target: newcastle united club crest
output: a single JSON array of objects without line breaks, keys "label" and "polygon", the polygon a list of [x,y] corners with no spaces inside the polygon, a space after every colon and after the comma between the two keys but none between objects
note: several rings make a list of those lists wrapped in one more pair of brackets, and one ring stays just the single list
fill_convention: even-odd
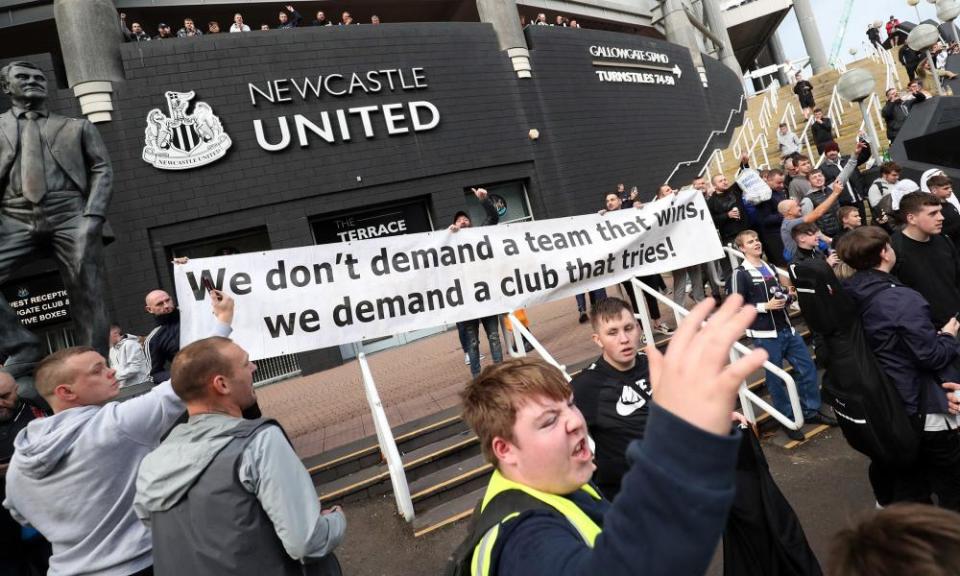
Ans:
[{"label": "newcastle united club crest", "polygon": [[206,102],[195,103],[191,114],[187,112],[191,101],[195,96],[194,92],[175,92],[169,91],[165,93],[170,116],[165,115],[160,109],[155,108],[148,113],[145,134],[145,143],[142,154],[143,160],[160,169],[171,170],[183,170],[206,165],[223,157],[232,144],[230,137],[225,133],[220,121]]}]

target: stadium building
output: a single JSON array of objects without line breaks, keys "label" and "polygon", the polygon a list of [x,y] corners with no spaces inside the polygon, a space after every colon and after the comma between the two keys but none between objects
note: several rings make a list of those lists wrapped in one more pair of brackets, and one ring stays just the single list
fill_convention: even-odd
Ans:
[{"label": "stadium building", "polygon": [[[0,64],[22,59],[38,64],[50,79],[50,111],[94,120],[108,146],[115,176],[108,220],[118,241],[107,247],[108,311],[130,332],[146,334],[152,321],[143,308],[144,294],[158,286],[173,292],[171,259],[178,256],[197,258],[445,229],[459,209],[483,218],[469,188],[483,186],[494,195],[503,222],[593,213],[620,181],[649,199],[660,184],[685,185],[700,172],[709,152],[725,145],[745,110],[741,71],[784,59],[773,32],[794,3],[798,12],[809,9],[807,0],[718,1],[590,0],[367,0],[297,2],[303,21],[298,29],[259,31],[262,22],[275,29],[283,3],[167,0],[9,0],[2,2]],[[53,261],[39,260],[22,269],[2,286],[4,296],[51,349],[72,344],[68,300]],[[402,344],[442,328],[261,362],[260,378],[314,372],[365,352]],[[120,12],[154,36],[161,21],[176,31],[188,17],[203,31],[216,20],[224,34],[123,43]],[[347,10],[363,25],[310,27],[318,9],[335,21]],[[529,25],[543,11],[552,24],[558,14],[577,21],[582,28]],[[236,12],[254,32],[226,34]],[[810,52],[814,68],[827,65]],[[375,13],[384,24],[367,24]]]}]

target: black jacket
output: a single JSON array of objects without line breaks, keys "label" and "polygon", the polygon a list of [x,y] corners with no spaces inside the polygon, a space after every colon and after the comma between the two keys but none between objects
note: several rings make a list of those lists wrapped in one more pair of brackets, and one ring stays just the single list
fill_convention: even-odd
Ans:
[{"label": "black jacket", "polygon": [[631,441],[643,437],[652,400],[647,357],[642,353],[637,355],[637,360],[633,369],[623,372],[614,368],[601,357],[577,375],[571,383],[574,393],[574,401],[584,416],[590,435],[596,443],[596,457],[597,469],[594,475],[595,482],[606,498],[612,500],[619,491],[622,477],[629,468],[626,456],[627,447]]},{"label": "black jacket", "polygon": [[898,58],[901,64],[903,64],[906,69],[915,69],[923,59],[922,55],[916,51],[913,50],[907,46],[903,46],[900,51]]},{"label": "black jacket", "polygon": [[918,292],[905,286],[894,275],[876,270],[867,270],[858,272],[843,283],[845,289],[860,309],[862,328],[879,364],[896,387],[909,414],[917,414],[921,386],[926,386],[926,414],[945,414],[948,410],[946,393],[940,386],[940,378],[952,380],[958,376],[952,365],[960,353],[960,343],[950,334],[940,334],[932,322],[928,303]]},{"label": "black jacket", "polygon": [[944,219],[942,233],[947,236],[956,244],[960,243],[960,213],[953,204],[947,201],[942,201],[942,212]]},{"label": "black jacket", "polygon": [[162,383],[170,378],[169,366],[180,348],[180,321],[179,310],[174,310],[172,313],[155,317],[157,328],[147,336],[146,344],[151,366],[151,376],[156,384]]},{"label": "black jacket", "polygon": [[814,143],[827,143],[833,140],[833,129],[832,120],[825,116],[820,124],[815,121],[811,124],[811,133]]},{"label": "black jacket", "polygon": [[892,142],[896,137],[909,115],[911,108],[917,103],[922,102],[927,98],[922,92],[918,92],[913,99],[905,100],[888,101],[884,106],[880,113],[887,125],[887,133],[888,139]]},{"label": "black jacket", "polygon": [[[707,204],[716,227],[723,243],[731,243],[740,232],[749,228],[748,215],[742,199],[742,192],[738,185],[734,184],[725,193],[715,193],[708,199]],[[726,214],[735,207],[739,208],[740,216],[739,220],[731,218]]]},{"label": "black jacket", "polygon": [[746,304],[756,306],[758,313],[750,328],[746,331],[747,335],[753,338],[776,338],[778,331],[788,328],[794,332],[787,313],[787,307],[778,310],[767,311],[766,306],[777,290],[785,294],[788,307],[792,299],[780,283],[776,272],[772,266],[767,265],[768,269],[773,272],[773,277],[769,279],[764,279],[759,271],[745,259],[738,268],[734,270],[728,282],[727,294],[739,293],[743,297]]},{"label": "black jacket", "polygon": [[[850,205],[861,206],[866,192],[860,170],[854,170],[847,181],[849,185],[844,193],[840,196],[839,203],[843,206]],[[820,167],[825,179],[825,187],[829,188],[836,179],[840,176],[843,167],[849,160],[851,156],[847,155],[838,157],[838,163],[831,162],[825,158]],[[865,148],[857,158],[857,167],[861,166],[869,160],[871,156],[871,152],[869,148]]]}]

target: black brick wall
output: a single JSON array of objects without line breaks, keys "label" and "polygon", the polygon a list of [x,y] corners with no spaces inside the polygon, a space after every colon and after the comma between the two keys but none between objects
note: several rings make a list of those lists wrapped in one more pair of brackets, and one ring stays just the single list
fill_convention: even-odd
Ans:
[{"label": "black brick wall", "polygon": [[[695,159],[711,131],[723,128],[731,108],[737,107],[741,90],[738,76],[718,62],[706,56],[711,88],[704,89],[687,50],[677,45],[646,37],[598,31],[533,26],[525,30],[533,61],[534,79],[523,85],[526,108],[540,124],[541,138],[536,147],[537,171],[544,189],[563,190],[562,196],[553,200],[548,208],[551,216],[590,212],[602,208],[604,192],[614,191],[617,182],[638,186],[643,199],[652,197],[679,161]],[[668,54],[670,66],[679,65],[683,73],[675,86],[601,82],[596,75],[589,49],[593,45],[653,51]],[[678,173],[671,183],[676,187],[688,183],[699,168]]]},{"label": "black brick wall", "polygon": [[[116,87],[114,121],[98,126],[109,146],[115,172],[114,196],[109,218],[119,241],[107,249],[108,304],[113,316],[132,332],[146,333],[151,320],[143,311],[143,295],[158,286],[172,291],[173,284],[166,251],[171,245],[254,228],[267,229],[273,249],[313,244],[308,219],[327,213],[413,197],[427,199],[436,228],[444,227],[464,204],[463,190],[475,184],[525,180],[534,216],[541,219],[588,212],[599,208],[603,193],[622,180],[650,195],[679,159],[694,158],[711,130],[726,121],[726,112],[740,95],[737,77],[721,68],[714,76],[729,75],[704,94],[685,50],[661,41],[606,32],[552,28],[529,29],[534,79],[518,80],[490,25],[471,23],[431,23],[272,31],[124,45],[121,49],[128,81]],[[160,171],[141,160],[147,112],[155,107],[166,113],[165,91],[196,91],[194,102],[208,102],[234,143],[226,157],[210,165],[185,171]],[[375,139],[364,139],[359,118],[350,119],[353,141],[330,144],[317,139],[303,149],[295,141],[285,150],[271,154],[257,145],[252,120],[262,118],[271,140],[278,136],[276,117],[300,113],[317,122],[322,110],[405,102],[427,99],[441,111],[440,126],[429,132],[388,137],[380,115],[374,115]],[[425,68],[428,89],[300,100],[298,94],[290,104],[250,103],[248,81],[262,88],[268,80],[394,68]],[[599,83],[586,48],[593,43],[666,51],[685,71],[677,87]],[[54,91],[49,108],[64,115],[79,116],[79,107],[69,90]],[[53,63],[47,55],[27,58],[41,65],[53,79]],[[529,128],[539,128],[542,138],[534,142],[527,138]],[[338,359],[327,354],[319,365]]]}]

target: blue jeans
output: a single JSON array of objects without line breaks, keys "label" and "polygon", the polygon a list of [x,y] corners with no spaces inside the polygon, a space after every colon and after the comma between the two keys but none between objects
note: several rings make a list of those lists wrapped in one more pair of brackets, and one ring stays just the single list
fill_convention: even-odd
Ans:
[{"label": "blue jeans", "polygon": [[474,377],[478,376],[481,370],[480,365],[479,338],[479,325],[482,323],[487,336],[493,362],[499,364],[502,360],[502,350],[499,329],[499,316],[495,315],[477,319],[468,320],[458,323],[458,329],[462,324],[467,344],[466,351],[469,358],[471,375]]},{"label": "blue jeans", "polygon": [[458,335],[462,350],[463,350],[465,354],[469,352],[469,339],[464,322],[459,322],[456,324],[458,332]]},{"label": "blue jeans", "polygon": [[[808,349],[801,336],[791,333],[790,329],[780,329],[776,338],[754,338],[755,344],[767,351],[770,363],[781,367],[785,358],[793,367],[792,375],[796,383],[801,408],[805,419],[813,416],[819,411],[821,400],[818,385],[817,371]],[[774,408],[789,418],[794,416],[787,391],[782,379],[766,370],[766,385],[771,395]]]},{"label": "blue jeans", "polygon": [[[590,291],[589,295],[591,307],[607,298],[606,288],[600,289]],[[576,299],[578,312],[587,312],[585,295],[581,293],[576,295]]]}]

